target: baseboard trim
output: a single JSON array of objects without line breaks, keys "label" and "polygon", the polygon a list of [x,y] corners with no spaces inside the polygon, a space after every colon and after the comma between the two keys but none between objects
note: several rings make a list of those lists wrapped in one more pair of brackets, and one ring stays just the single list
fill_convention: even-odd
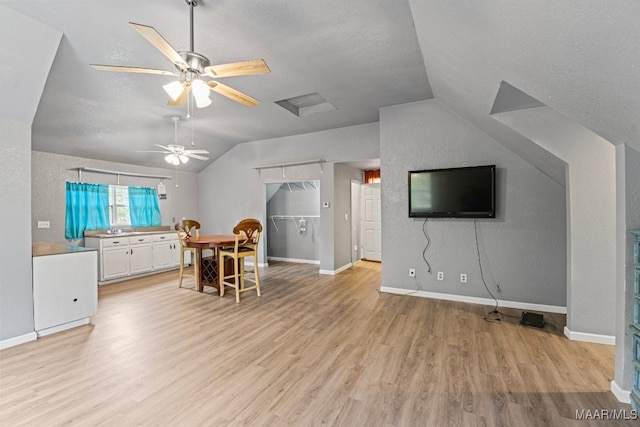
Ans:
[{"label": "baseboard trim", "polygon": [[571,331],[568,327],[564,326],[564,335],[571,340],[578,341],[593,343],[611,345],[615,345],[616,340],[614,336],[603,335]]},{"label": "baseboard trim", "polygon": [[[444,300],[477,304],[486,305],[495,305],[495,301],[492,299],[467,296],[432,292],[422,291],[414,291],[405,289],[385,287],[381,287],[379,291],[383,292],[403,295],[407,295]],[[552,313],[566,314],[566,307],[510,301],[497,300],[500,307],[540,311]]]},{"label": "baseboard trim", "polygon": [[[260,268],[264,268],[268,267],[268,263],[258,263],[258,267]],[[252,266],[255,264],[253,262],[245,261],[245,265]]]},{"label": "baseboard trim", "polygon": [[349,263],[345,265],[336,270],[325,270],[321,269],[319,270],[319,274],[330,275],[336,275],[343,271],[348,269],[348,268],[352,267],[353,263]]},{"label": "baseboard trim", "polygon": [[268,257],[269,262],[270,261],[278,261],[287,262],[298,263],[311,264],[315,264],[319,265],[320,261],[319,260],[299,259],[292,258],[276,257]]},{"label": "baseboard trim", "polygon": [[89,324],[91,319],[88,317],[81,319],[77,320],[63,324],[37,331],[37,336],[40,337],[46,336],[55,333],[65,330]]},{"label": "baseboard trim", "polygon": [[35,331],[20,336],[14,337],[0,341],[0,350],[1,350],[22,344],[28,342],[33,341],[37,339],[37,335]]},{"label": "baseboard trim", "polygon": [[629,404],[631,403],[631,399],[630,396],[631,392],[628,390],[623,389],[619,387],[615,380],[611,380],[611,391],[617,399],[619,402]]}]

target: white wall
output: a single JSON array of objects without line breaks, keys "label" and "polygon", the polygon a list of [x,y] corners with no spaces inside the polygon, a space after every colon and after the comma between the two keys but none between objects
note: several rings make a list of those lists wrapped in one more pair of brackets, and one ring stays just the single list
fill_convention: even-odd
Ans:
[{"label": "white wall", "polygon": [[[176,169],[162,169],[137,166],[34,151],[32,155],[32,192],[31,196],[32,210],[31,226],[33,230],[33,240],[53,242],[75,245],[82,245],[83,239],[71,241],[65,240],[66,191],[65,183],[68,181],[75,182],[79,181],[78,172],[73,168],[86,167],[114,171],[152,175],[169,176],[174,179],[164,181],[168,198],[159,201],[162,221],[162,225],[172,226],[183,217],[195,218],[197,214],[197,174],[179,171],[176,179]],[[86,172],[82,172],[82,182],[118,184],[118,177],[114,175]],[[157,187],[160,179],[120,176],[120,185]],[[37,229],[38,220],[50,220],[51,229]]]},{"label": "white wall", "polygon": [[[427,242],[422,229],[425,220],[408,218],[407,174],[408,170],[495,164],[497,168],[497,218],[478,220],[480,250],[484,273],[490,290],[501,300],[562,308],[566,306],[566,257],[565,188],[486,135],[435,100],[430,100],[381,109],[380,136],[383,259],[382,287],[414,291],[420,286],[424,291],[455,295],[490,299],[480,276],[473,219],[428,219],[427,228],[431,243],[426,255],[433,271],[444,271],[445,281],[437,281],[422,258]],[[417,268],[417,282],[407,276],[408,268]],[[468,273],[468,284],[460,284],[459,273]],[[497,293],[496,282],[503,292]]]}]

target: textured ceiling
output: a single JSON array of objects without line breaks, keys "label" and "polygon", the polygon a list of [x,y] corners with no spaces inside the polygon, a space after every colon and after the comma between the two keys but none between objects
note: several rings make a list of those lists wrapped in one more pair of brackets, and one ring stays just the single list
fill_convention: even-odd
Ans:
[{"label": "textured ceiling", "polygon": [[[599,135],[615,145],[624,143],[640,151],[640,128],[637,121],[640,116],[640,2],[633,0],[596,0],[574,1],[541,0],[526,2],[458,0],[454,1],[435,1],[409,0],[423,57],[434,96],[481,129],[535,165],[546,162],[540,155],[522,150],[528,141],[492,118],[490,114],[500,88],[504,82],[536,101]],[[532,108],[529,114],[537,114]]]},{"label": "textured ceiling", "polygon": [[[195,110],[192,121],[179,121],[177,142],[190,148],[193,133],[194,148],[210,150],[210,162],[191,160],[183,169],[197,172],[238,143],[311,132],[377,121],[380,107],[432,98],[431,92],[407,0],[353,0],[259,1],[202,0],[194,10],[194,49],[215,64],[262,58],[268,63],[272,73],[262,75],[224,78],[220,81],[260,100],[261,104],[253,108],[247,108],[215,93],[211,94],[212,106]],[[90,67],[90,63],[135,66],[175,70],[170,61],[127,24],[133,22],[152,26],[178,51],[189,50],[189,8],[184,0],[114,1],[21,1],[0,1],[4,6],[63,33],[33,124],[32,149],[75,156],[167,168],[161,154],[137,152],[156,149],[153,144],[170,144],[174,142],[173,116],[186,117],[187,108],[166,106],[167,97],[161,86],[175,79],[169,76],[98,71]],[[298,117],[277,105],[276,101],[313,92],[319,93],[338,110]],[[39,43],[35,33],[23,30],[17,22],[14,28],[5,28],[6,33],[19,35],[22,45],[28,40]],[[20,52],[27,57],[33,52]]]},{"label": "textured ceiling", "polygon": [[[377,121],[380,108],[434,97],[456,113],[558,181],[562,181],[565,164],[545,150],[491,116],[491,112],[517,108],[522,105],[544,105],[614,144],[627,144],[640,152],[640,78],[640,3],[635,0],[610,0],[510,2],[463,0],[304,0],[269,0],[259,1],[203,0],[195,9],[195,49],[216,64],[263,57],[271,69],[271,74],[226,78],[221,81],[262,101],[257,107],[250,109],[212,93],[213,105],[196,111],[192,122],[180,122],[179,143],[190,146],[192,128],[196,147],[209,149],[212,161],[238,143],[311,132]],[[189,50],[189,9],[184,0],[162,0],[0,1],[1,5],[48,26],[51,33],[63,33],[33,124],[33,149],[155,167],[168,167],[161,155],[136,152],[153,148],[153,144],[173,143],[172,115],[186,116],[185,107],[169,107],[161,85],[173,79],[166,76],[99,72],[88,66],[92,63],[153,67],[174,71],[169,61],[127,24],[131,21],[152,26],[177,50]],[[40,56],[43,34],[36,34],[24,19],[0,18],[0,52],[7,60],[0,62],[0,80],[14,88],[23,88]],[[338,110],[298,117],[277,105],[276,101],[316,92]],[[0,107],[0,112],[19,104],[17,91]],[[208,163],[191,160],[185,170],[199,171]],[[537,114],[536,108],[529,108],[528,114]],[[43,68],[52,63],[43,59]]]}]

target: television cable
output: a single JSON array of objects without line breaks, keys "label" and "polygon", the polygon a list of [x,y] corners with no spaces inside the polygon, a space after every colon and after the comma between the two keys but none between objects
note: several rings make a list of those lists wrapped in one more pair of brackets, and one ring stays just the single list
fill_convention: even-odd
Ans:
[{"label": "television cable", "polygon": [[501,320],[499,316],[503,314],[498,311],[499,303],[497,299],[490,290],[486,282],[483,271],[480,252],[479,247],[478,230],[477,219],[474,219],[474,223],[475,239],[477,255],[481,278],[485,288],[490,296],[492,297],[495,302],[495,306],[493,310],[488,313],[487,316],[492,315],[496,315],[496,317],[485,317],[485,320],[490,321],[499,321]]},{"label": "television cable", "polygon": [[432,272],[431,266],[426,257],[426,253],[431,244],[431,240],[428,234],[427,227],[427,223],[428,217],[425,217],[422,228],[424,234],[427,242],[422,254],[424,262],[426,263],[427,267],[427,272],[431,274]]}]

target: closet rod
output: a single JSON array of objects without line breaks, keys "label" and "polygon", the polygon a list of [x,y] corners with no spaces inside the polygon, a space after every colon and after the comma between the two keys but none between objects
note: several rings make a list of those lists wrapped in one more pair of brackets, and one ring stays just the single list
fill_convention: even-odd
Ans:
[{"label": "closet rod", "polygon": [[253,168],[257,170],[266,169],[277,168],[293,166],[297,166],[315,164],[323,164],[327,161],[320,159],[309,160],[296,162],[277,164],[256,166]]},{"label": "closet rod", "polygon": [[78,170],[78,178],[80,182],[82,179],[82,172],[89,172],[107,174],[115,175],[120,176],[127,176],[144,178],[148,178],[165,179],[169,180],[173,179],[169,176],[155,175],[124,172],[113,171],[93,168],[84,167],[72,168],[72,170]]}]

